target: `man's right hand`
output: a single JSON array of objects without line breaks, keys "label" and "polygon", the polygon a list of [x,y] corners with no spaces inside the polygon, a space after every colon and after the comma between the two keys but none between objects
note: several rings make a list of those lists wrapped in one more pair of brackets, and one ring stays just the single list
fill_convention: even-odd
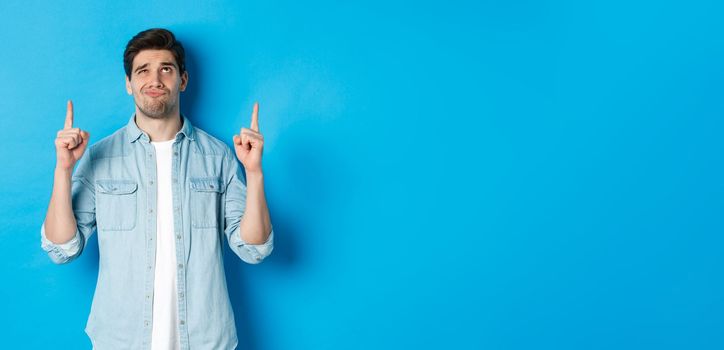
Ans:
[{"label": "man's right hand", "polygon": [[69,100],[67,104],[67,110],[64,128],[58,132],[55,141],[57,159],[57,163],[56,167],[65,170],[72,170],[76,162],[80,159],[88,145],[90,134],[77,128],[73,128],[73,102]]}]

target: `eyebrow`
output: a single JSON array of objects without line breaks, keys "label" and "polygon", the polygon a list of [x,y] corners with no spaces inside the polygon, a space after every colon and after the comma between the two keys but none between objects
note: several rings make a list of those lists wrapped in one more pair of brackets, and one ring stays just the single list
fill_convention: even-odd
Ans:
[{"label": "eyebrow", "polygon": [[144,64],[140,66],[139,66],[133,71],[135,72],[148,66],[148,63]]},{"label": "eyebrow", "polygon": [[[161,61],[161,66],[171,66],[175,68],[177,68],[175,63],[166,61],[162,62]],[[148,67],[149,63],[145,63],[145,64],[139,66],[133,71],[136,72],[141,69]]]}]

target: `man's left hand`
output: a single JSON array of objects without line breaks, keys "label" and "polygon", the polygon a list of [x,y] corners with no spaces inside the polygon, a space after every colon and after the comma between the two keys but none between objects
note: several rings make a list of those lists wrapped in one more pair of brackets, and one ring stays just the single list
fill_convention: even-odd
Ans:
[{"label": "man's left hand", "polygon": [[243,165],[247,173],[254,172],[261,172],[261,161],[263,145],[264,141],[263,136],[259,131],[258,120],[258,103],[255,103],[253,109],[250,128],[246,128],[242,127],[239,135],[234,135],[233,140],[236,156]]}]

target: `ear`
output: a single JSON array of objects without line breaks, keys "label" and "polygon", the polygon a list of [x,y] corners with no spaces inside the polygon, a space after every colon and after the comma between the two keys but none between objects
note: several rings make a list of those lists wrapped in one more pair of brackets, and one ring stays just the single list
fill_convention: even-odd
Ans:
[{"label": "ear", "polygon": [[127,75],[125,80],[126,82],[126,90],[128,94],[128,95],[132,95],[132,87],[129,79]]},{"label": "ear", "polygon": [[184,71],[184,72],[181,76],[181,81],[180,88],[179,86],[180,91],[185,91],[185,90],[187,86],[189,77],[188,76],[188,71]]}]

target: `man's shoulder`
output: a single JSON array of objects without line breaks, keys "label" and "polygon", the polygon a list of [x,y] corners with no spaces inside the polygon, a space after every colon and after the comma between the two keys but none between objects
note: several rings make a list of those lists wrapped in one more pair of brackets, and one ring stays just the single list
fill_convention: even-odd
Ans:
[{"label": "man's shoulder", "polygon": [[[125,125],[115,131],[111,134],[90,145],[88,150],[92,159],[105,158],[124,156],[130,151],[126,127]],[[229,146],[224,142],[198,127],[193,126],[194,132],[195,147],[192,147],[193,151],[202,155],[215,156],[231,155]]]},{"label": "man's shoulder", "polygon": [[228,155],[230,150],[228,145],[219,139],[213,136],[207,132],[195,126],[194,127],[194,134],[195,142],[196,146],[194,150],[199,153],[203,155],[215,156],[219,156]]},{"label": "man's shoulder", "polygon": [[126,125],[113,132],[113,133],[102,138],[98,141],[90,145],[88,150],[89,154],[92,159],[115,157],[126,155],[128,148],[123,146],[127,142],[126,131]]}]

